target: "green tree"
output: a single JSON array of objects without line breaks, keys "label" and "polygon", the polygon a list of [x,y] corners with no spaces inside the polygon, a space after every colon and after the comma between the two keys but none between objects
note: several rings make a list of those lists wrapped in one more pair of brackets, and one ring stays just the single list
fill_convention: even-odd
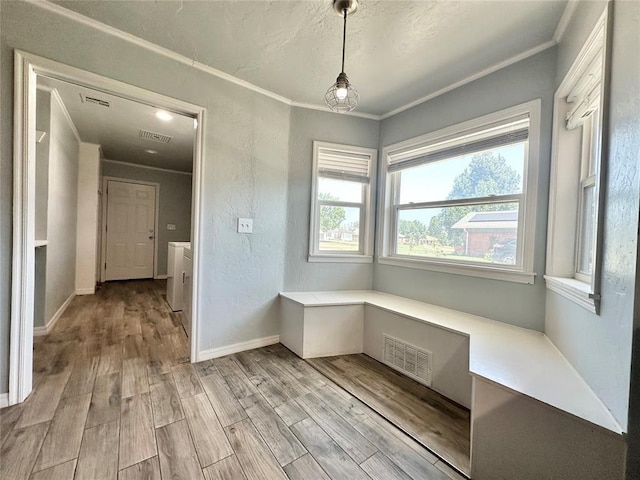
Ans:
[{"label": "green tree", "polygon": [[443,245],[447,245],[449,240],[447,230],[443,226],[441,220],[439,216],[435,216],[431,218],[427,231],[427,234],[437,239],[438,242]]},{"label": "green tree", "polygon": [[[331,206],[321,206],[320,213],[320,228],[322,232],[327,232],[339,228],[342,223],[346,218],[346,213],[343,207]],[[333,201],[340,199],[329,193],[319,193],[318,199]]]},{"label": "green tree", "polygon": [[[454,199],[480,197],[487,197],[493,195],[501,195],[519,192],[521,187],[521,176],[507,164],[505,158],[492,152],[483,152],[473,156],[469,166],[459,175],[454,180],[452,189],[447,198],[448,200]],[[454,246],[463,244],[463,231],[450,228],[471,211],[489,211],[512,210],[516,208],[516,204],[492,204],[471,207],[467,206],[454,207],[445,209],[437,216],[437,222],[444,231],[449,232],[446,243]],[[436,235],[431,235],[437,238],[441,238]]]},{"label": "green tree", "polygon": [[400,234],[405,236],[406,240],[410,247],[411,250],[413,246],[420,245],[426,239],[427,233],[427,226],[419,220],[400,220],[398,226],[398,230]]}]

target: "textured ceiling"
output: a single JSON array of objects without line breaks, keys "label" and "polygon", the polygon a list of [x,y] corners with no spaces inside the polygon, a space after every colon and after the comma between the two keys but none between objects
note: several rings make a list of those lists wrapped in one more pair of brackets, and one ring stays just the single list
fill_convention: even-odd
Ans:
[{"label": "textured ceiling", "polygon": [[[360,112],[383,114],[412,102],[551,40],[567,2],[563,0],[419,1],[362,0],[358,12],[348,20],[346,73],[361,94]],[[331,0],[303,1],[236,1],[59,1],[55,2],[69,9],[218,69],[297,102],[320,105],[325,92],[340,71],[342,21],[331,9]]]},{"label": "textured ceiling", "polygon": [[[155,115],[157,109],[150,106],[61,81],[38,76],[38,85],[57,90],[78,131],[82,141],[101,145],[105,158],[125,162],[180,171],[191,172],[193,161],[193,147],[195,135],[194,122],[192,118],[172,113],[173,118],[169,121],[160,120]],[[139,133],[141,129],[174,137],[168,144],[140,138]],[[81,101],[81,94],[110,102],[110,107],[106,107]],[[146,149],[156,150],[157,154],[145,153]]]}]

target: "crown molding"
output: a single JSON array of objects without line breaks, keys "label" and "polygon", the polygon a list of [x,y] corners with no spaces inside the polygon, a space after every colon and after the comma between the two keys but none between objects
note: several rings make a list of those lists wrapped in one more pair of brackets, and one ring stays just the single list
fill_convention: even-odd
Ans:
[{"label": "crown molding", "polygon": [[[183,55],[83,15],[59,5],[47,1],[25,0],[27,2],[38,7],[60,15],[87,26],[136,45],[185,65],[261,94],[290,106],[333,113],[324,106],[295,101],[260,87],[215,68],[198,62]],[[348,112],[346,115],[375,120],[382,120],[388,118],[494,72],[525,59],[549,48],[554,46],[558,43],[555,39],[556,35],[562,36],[579,0],[569,0],[552,40],[548,41],[472,75],[419,99],[380,115],[363,112]]]},{"label": "crown molding", "polygon": [[43,9],[60,15],[82,24],[123,40],[180,63],[212,75],[261,94],[291,106],[292,101],[287,98],[209,66],[196,61],[188,57],[161,46],[98,21],[56,4],[50,3],[49,1],[25,0],[29,3]]},{"label": "crown molding", "polygon": [[330,110],[325,106],[292,101],[291,106],[308,109],[322,111],[327,113],[334,114],[352,116],[369,119],[376,120],[382,120],[380,115],[363,112],[353,111],[344,113],[340,113],[334,112]]},{"label": "crown molding", "polygon": [[83,143],[78,130],[59,93],[57,89],[48,86],[38,85],[37,88],[39,90],[46,91],[50,93],[52,98],[56,101],[62,112],[78,143]]},{"label": "crown molding", "polygon": [[578,4],[579,0],[569,0],[566,5],[553,36],[553,40],[557,43],[560,43],[569,24],[574,14]]},{"label": "crown molding", "polygon": [[497,71],[508,66],[516,63],[543,51],[556,45],[555,41],[551,40],[510,58],[496,64],[488,68],[445,87],[435,92],[403,106],[381,115],[381,119],[385,119],[395,115],[446,93]]},{"label": "crown molding", "polygon": [[188,172],[151,166],[146,165],[136,164],[129,162],[120,161],[103,158],[101,162],[116,164],[131,167],[146,169],[159,171],[167,173],[179,174],[184,175],[193,176],[192,172]]}]

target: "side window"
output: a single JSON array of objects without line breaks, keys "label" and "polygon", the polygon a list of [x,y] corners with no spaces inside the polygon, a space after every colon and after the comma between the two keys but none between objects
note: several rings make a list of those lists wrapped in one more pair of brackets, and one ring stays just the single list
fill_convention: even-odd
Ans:
[{"label": "side window", "polygon": [[309,261],[342,262],[372,262],[372,216],[373,212],[372,195],[375,182],[375,170],[376,150],[360,147],[314,142],[313,152],[313,167]]},{"label": "side window", "polygon": [[603,137],[606,51],[606,12],[596,26],[554,96],[554,122],[546,274],[546,287],[595,313],[599,313],[600,287],[601,234],[603,221],[601,200],[604,186],[602,173],[605,165],[603,157]]}]

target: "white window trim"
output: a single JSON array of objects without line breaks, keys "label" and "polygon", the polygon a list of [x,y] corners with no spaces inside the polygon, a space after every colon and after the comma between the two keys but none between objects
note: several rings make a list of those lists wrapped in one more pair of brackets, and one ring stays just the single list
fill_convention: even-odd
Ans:
[{"label": "white window trim", "polygon": [[[382,156],[383,166],[381,170],[378,220],[380,226],[378,234],[378,263],[384,264],[456,274],[520,283],[533,284],[536,276],[533,270],[535,243],[535,225],[537,204],[538,170],[540,150],[540,120],[541,100],[537,99],[433,132],[384,147]],[[388,172],[388,159],[393,154],[450,137],[522,114],[529,114],[530,121],[526,171],[523,175],[523,201],[520,207],[523,211],[523,221],[520,226],[523,249],[522,263],[520,267],[464,263],[458,264],[453,261],[445,261],[427,258],[423,259],[400,257],[391,254],[393,232],[391,227],[393,203],[391,197],[391,176]]]},{"label": "white window trim", "polygon": [[[309,254],[308,259],[309,263],[373,263],[373,258],[374,224],[375,216],[373,196],[376,183],[377,150],[364,147],[314,141],[313,148],[312,183],[310,221]],[[320,252],[319,247],[319,217],[318,186],[318,151],[322,148],[326,148],[368,155],[370,156],[369,184],[365,184],[362,204],[361,221],[361,237],[360,241],[361,251],[340,253],[334,252]]]},{"label": "white window trim", "polygon": [[[547,247],[547,255],[545,281],[547,289],[560,295],[592,313],[599,314],[600,306],[600,289],[602,258],[604,181],[606,166],[606,123],[608,80],[607,74],[609,61],[608,48],[609,14],[606,8],[582,48],[554,96],[554,108]],[[597,195],[594,260],[590,282],[581,274],[576,275],[578,233],[580,225],[577,196],[572,195],[574,189],[580,188],[581,165],[560,160],[570,155],[575,155],[577,141],[566,141],[568,137],[581,135],[580,130],[564,131],[565,115],[568,108],[565,99],[582,76],[593,56],[601,48],[603,53],[603,73],[599,107],[597,113],[599,117],[600,142],[599,175],[596,181]],[[579,151],[583,147],[580,141]],[[560,142],[561,136],[565,141]]]}]

